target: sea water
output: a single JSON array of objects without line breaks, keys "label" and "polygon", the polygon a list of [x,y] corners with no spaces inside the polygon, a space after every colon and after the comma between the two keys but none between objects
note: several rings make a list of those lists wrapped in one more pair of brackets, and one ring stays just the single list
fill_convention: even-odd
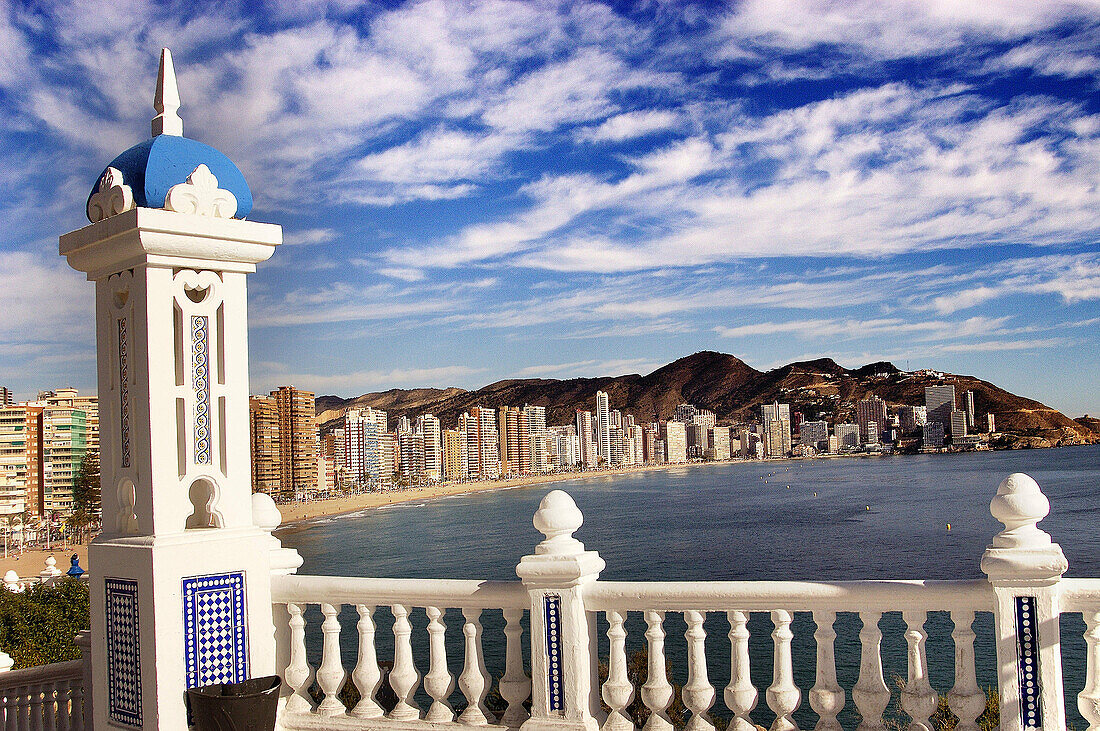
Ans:
[{"label": "sea water", "polygon": [[[1070,566],[1067,576],[1100,577],[1100,529],[1093,513],[1100,490],[1100,446],[1006,452],[729,463],[587,477],[511,490],[482,492],[364,511],[332,521],[301,524],[279,532],[285,545],[298,549],[304,559],[301,574],[392,577],[515,580],[515,566],[542,538],[530,522],[540,500],[551,488],[569,491],[585,516],[577,537],[607,561],[600,578],[611,580],[774,580],[979,579],[981,554],[1000,527],[987,508],[1000,480],[1012,472],[1026,472],[1038,482],[1051,502],[1051,513],[1040,525],[1062,546]],[[1067,615],[1061,624],[1068,711],[1073,726],[1084,728],[1074,701],[1084,682],[1084,626],[1079,616]],[[857,721],[849,692],[858,675],[860,623],[854,615],[841,614],[837,623],[837,673],[848,694],[841,721],[847,729]],[[796,720],[803,729],[816,722],[806,694],[814,681],[814,625],[808,613],[795,614],[795,680],[804,692]],[[952,626],[945,613],[931,613],[927,625],[931,683],[938,692],[947,692],[953,681]],[[721,690],[729,680],[728,624],[719,613],[707,616],[708,671],[718,693],[714,712],[725,716]],[[905,627],[899,613],[887,613],[881,622],[886,682],[893,688],[906,671]],[[754,614],[749,626],[753,681],[761,691],[771,683],[771,623],[766,614]],[[683,616],[669,612],[664,623],[674,682],[683,683],[687,675]],[[980,685],[995,686],[990,615],[980,613],[975,627]],[[487,665],[498,676],[503,645],[499,612],[486,612],[483,621]],[[461,612],[447,612],[449,665],[456,676],[461,670]],[[420,608],[413,613],[415,655],[421,675],[427,671],[426,618]],[[344,666],[353,668],[356,651],[353,607],[341,614]],[[392,657],[392,618],[379,608],[379,658]],[[629,653],[643,647],[645,626],[639,613],[630,613],[627,624]],[[308,612],[310,663],[320,662],[319,612]],[[767,726],[772,717],[761,694],[753,720]],[[599,622],[600,658],[607,656],[606,623]]]}]

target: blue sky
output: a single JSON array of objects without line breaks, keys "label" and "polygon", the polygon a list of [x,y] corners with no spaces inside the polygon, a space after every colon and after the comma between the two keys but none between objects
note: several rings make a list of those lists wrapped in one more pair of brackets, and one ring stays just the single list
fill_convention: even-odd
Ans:
[{"label": "blue sky", "polygon": [[56,235],[84,225],[84,198],[107,161],[147,136],[159,48],[173,48],[186,135],[219,147],[242,168],[257,200],[251,218],[283,225],[286,243],[250,280],[251,389],[258,392],[286,383],[345,396],[394,387],[482,385],[501,378],[640,374],[702,348],[734,353],[758,369],[826,355],[851,368],[878,360],[976,375],[1075,415],[1100,412],[1100,4],[1086,3],[902,1],[689,3],[357,2],[18,4],[0,3],[0,381],[21,396],[64,384],[95,390],[92,288],[57,256]]}]

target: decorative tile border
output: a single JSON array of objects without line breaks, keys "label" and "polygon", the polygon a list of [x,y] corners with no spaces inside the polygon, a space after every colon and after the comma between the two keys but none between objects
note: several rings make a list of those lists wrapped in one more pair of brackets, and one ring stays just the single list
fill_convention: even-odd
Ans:
[{"label": "decorative tile border", "polygon": [[544,605],[546,628],[546,646],[548,670],[548,695],[549,711],[554,712],[564,711],[563,690],[563,678],[561,654],[560,611],[560,596],[549,594],[544,596]]},{"label": "decorative tile border", "polygon": [[1041,688],[1039,673],[1039,654],[1036,612],[1036,599],[1032,597],[1015,597],[1015,613],[1018,660],[1018,669],[1020,693],[1020,719],[1024,731],[1032,731],[1042,727]]},{"label": "decorative tile border", "polygon": [[128,331],[126,318],[121,318],[117,320],[118,328],[119,384],[120,414],[121,438],[120,452],[122,468],[130,468],[130,404],[128,358]]},{"label": "decorative tile border", "polygon": [[185,641],[186,681],[188,688],[220,683],[240,682],[248,678],[247,628],[245,614],[245,588],[243,571],[184,578],[182,584]]},{"label": "decorative tile border", "polygon": [[208,342],[209,317],[195,315],[191,317],[192,349],[192,383],[194,394],[194,421],[193,428],[195,464],[211,464],[210,413],[209,354]]},{"label": "decorative tile border", "polygon": [[113,723],[128,727],[142,727],[141,673],[140,668],[138,598],[138,582],[130,579],[105,578],[106,602],[107,671],[109,718]]}]

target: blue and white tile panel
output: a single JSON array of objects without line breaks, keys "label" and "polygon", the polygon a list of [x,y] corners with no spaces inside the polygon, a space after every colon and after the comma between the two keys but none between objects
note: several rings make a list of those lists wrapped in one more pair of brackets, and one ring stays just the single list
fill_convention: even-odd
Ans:
[{"label": "blue and white tile panel", "polygon": [[1015,597],[1015,612],[1020,700],[1021,725],[1025,731],[1034,731],[1042,727],[1041,688],[1039,673],[1039,649],[1036,601],[1035,597]]},{"label": "blue and white tile panel", "polygon": [[544,604],[546,631],[546,644],[548,675],[548,703],[550,712],[564,712],[563,685],[563,675],[561,646],[561,601],[558,595],[549,594],[544,596]]},{"label": "blue and white tile panel", "polygon": [[194,419],[193,424],[194,458],[195,464],[211,464],[211,437],[209,343],[209,317],[194,315],[191,319],[192,349],[192,384],[194,395]]},{"label": "blue and white tile panel", "polygon": [[128,327],[126,318],[117,319],[118,330],[119,396],[120,406],[120,459],[122,468],[129,468],[131,461],[129,372],[128,363]]},{"label": "blue and white tile panel", "polygon": [[186,671],[187,688],[198,687],[212,684],[240,682],[248,678],[248,655],[244,575],[241,571],[184,578],[182,584],[184,619]]},{"label": "blue and white tile panel", "polygon": [[108,706],[108,716],[112,723],[127,727],[142,727],[141,673],[139,643],[138,584],[134,579],[105,578]]}]

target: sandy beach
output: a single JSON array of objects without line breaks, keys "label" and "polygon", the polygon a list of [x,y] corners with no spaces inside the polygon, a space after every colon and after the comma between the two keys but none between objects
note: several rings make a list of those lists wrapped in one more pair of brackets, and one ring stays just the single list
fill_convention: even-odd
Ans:
[{"label": "sandy beach", "polygon": [[370,493],[331,498],[295,504],[280,504],[278,507],[283,517],[282,527],[286,527],[314,519],[353,512],[363,509],[403,502],[436,498],[459,494],[530,486],[579,479],[590,479],[606,476],[650,471],[723,464],[733,464],[737,462],[697,462],[676,464],[650,465],[618,469],[560,473],[490,481],[456,482],[417,488]]},{"label": "sandy beach", "polygon": [[0,577],[9,570],[13,570],[22,578],[37,576],[45,569],[45,560],[52,555],[56,560],[56,567],[64,573],[70,569],[70,557],[74,554],[78,554],[80,566],[87,571],[88,565],[87,555],[88,547],[86,543],[81,545],[69,545],[63,549],[57,548],[48,551],[36,549],[32,550],[26,550],[20,555],[14,551],[9,551],[8,558],[2,558],[2,547],[0,547]]}]

